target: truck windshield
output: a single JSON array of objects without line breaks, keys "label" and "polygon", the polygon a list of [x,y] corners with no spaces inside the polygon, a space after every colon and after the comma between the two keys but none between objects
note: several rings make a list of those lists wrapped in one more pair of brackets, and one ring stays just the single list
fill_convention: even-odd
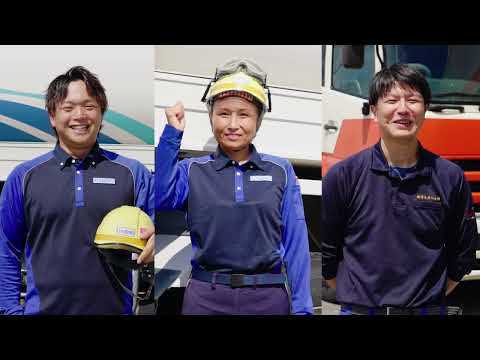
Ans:
[{"label": "truck windshield", "polygon": [[480,104],[480,45],[384,45],[385,57],[385,63],[387,66],[397,63],[404,63],[415,67],[424,73],[428,81],[432,91],[432,103],[453,104]]}]

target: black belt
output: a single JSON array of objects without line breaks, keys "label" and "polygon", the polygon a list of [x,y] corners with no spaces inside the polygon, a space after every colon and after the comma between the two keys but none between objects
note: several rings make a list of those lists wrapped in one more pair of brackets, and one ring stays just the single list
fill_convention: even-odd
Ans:
[{"label": "black belt", "polygon": [[357,305],[349,304],[342,304],[341,309],[346,311],[350,311],[355,314],[366,315],[462,315],[462,310],[460,307],[441,305],[429,305],[420,307],[410,308],[391,307],[387,306],[381,307],[369,307]]},{"label": "black belt", "polygon": [[277,273],[245,274],[232,274],[216,272],[211,272],[193,268],[191,276],[192,278],[200,281],[228,285],[233,288],[261,285],[277,285],[286,283],[286,275],[283,273]]}]

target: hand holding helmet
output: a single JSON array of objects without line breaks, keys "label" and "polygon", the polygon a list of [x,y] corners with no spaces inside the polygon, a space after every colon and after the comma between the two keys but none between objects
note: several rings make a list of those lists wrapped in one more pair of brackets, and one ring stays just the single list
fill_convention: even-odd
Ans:
[{"label": "hand holding helmet", "polygon": [[185,112],[184,107],[182,102],[178,101],[175,105],[165,108],[165,112],[167,119],[168,124],[180,131],[183,131],[185,127],[186,122],[185,121]]},{"label": "hand holding helmet", "polygon": [[[122,206],[110,211],[103,219],[97,230],[94,241],[94,246],[98,249],[108,268],[111,274],[123,290],[137,299],[144,300],[149,297],[153,284],[153,280],[150,285],[145,296],[139,296],[133,293],[129,287],[122,283],[116,273],[116,268],[120,268],[128,271],[135,269],[140,270],[140,274],[143,278],[153,279],[153,267],[154,251],[155,251],[154,240],[155,233],[154,229],[154,225],[150,217],[138,207],[128,206]],[[132,253],[141,254],[137,260],[131,260]]]},{"label": "hand holding helmet", "polygon": [[140,228],[140,238],[148,241],[147,242],[143,250],[137,259],[137,264],[146,264],[150,263],[154,261],[155,249],[155,239],[154,241],[155,233],[154,228]]}]

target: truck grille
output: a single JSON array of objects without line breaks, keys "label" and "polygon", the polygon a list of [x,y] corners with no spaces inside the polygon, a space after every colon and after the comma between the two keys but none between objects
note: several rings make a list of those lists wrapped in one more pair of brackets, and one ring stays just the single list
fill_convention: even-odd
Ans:
[{"label": "truck grille", "polygon": [[477,182],[469,181],[469,184],[472,192],[480,192],[480,182]]},{"label": "truck grille", "polygon": [[462,168],[464,172],[468,172],[467,179],[469,182],[470,188],[472,192],[473,200],[475,204],[475,211],[480,213],[480,159],[470,159],[466,160],[458,159],[448,159]]},{"label": "truck grille", "polygon": [[452,162],[456,164],[461,167],[464,171],[476,171],[480,172],[480,160],[474,159],[476,160],[460,160],[454,159],[456,160],[449,160]]}]

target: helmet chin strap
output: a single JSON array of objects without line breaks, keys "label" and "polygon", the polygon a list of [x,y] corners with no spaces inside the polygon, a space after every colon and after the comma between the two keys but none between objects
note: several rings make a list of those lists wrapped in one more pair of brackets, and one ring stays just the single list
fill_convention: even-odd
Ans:
[{"label": "helmet chin strap", "polygon": [[134,260],[132,260],[126,256],[132,254],[124,250],[106,250],[101,248],[97,248],[108,264],[109,263],[113,264],[116,266],[126,270],[136,270],[141,266]]},{"label": "helmet chin strap", "polygon": [[[98,249],[108,268],[110,272],[117,282],[121,288],[131,296],[136,299],[141,301],[145,300],[149,298],[154,284],[154,280],[153,271],[150,270],[151,265],[140,265],[134,260],[127,259],[123,256],[117,252],[118,250],[111,251],[100,249]],[[112,264],[125,270],[131,271],[132,270],[137,270],[140,272],[140,276],[145,279],[149,282],[149,286],[145,295],[140,297],[123,284],[116,274],[116,273],[111,264]]]}]

